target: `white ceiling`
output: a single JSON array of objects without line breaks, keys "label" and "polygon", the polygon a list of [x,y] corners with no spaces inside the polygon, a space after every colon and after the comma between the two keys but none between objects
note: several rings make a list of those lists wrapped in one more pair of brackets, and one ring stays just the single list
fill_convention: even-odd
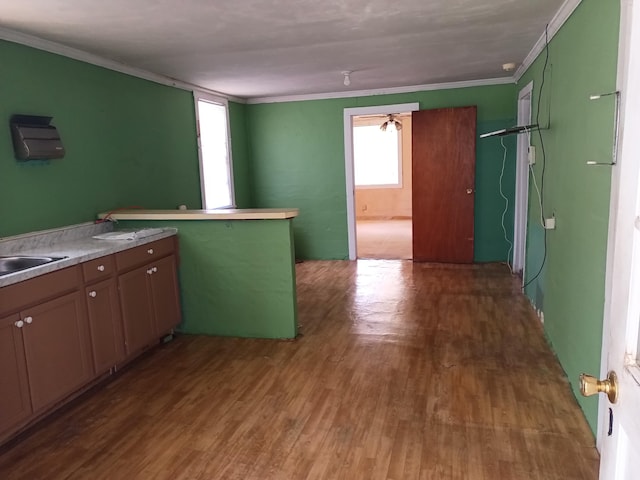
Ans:
[{"label": "white ceiling", "polygon": [[[238,0],[225,2],[213,0],[21,0],[4,2],[0,8],[0,27],[47,39],[149,71],[231,95],[248,98],[386,88],[512,76],[500,67],[506,62],[522,63],[564,0]],[[341,71],[352,70],[350,87],[344,87]]]}]

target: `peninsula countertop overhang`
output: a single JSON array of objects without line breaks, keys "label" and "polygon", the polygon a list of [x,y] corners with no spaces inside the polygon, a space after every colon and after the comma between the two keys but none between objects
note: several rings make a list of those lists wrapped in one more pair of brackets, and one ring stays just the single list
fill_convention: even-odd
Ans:
[{"label": "peninsula countertop overhang", "polygon": [[259,220],[290,219],[296,217],[299,213],[299,209],[295,208],[285,208],[281,209],[269,208],[261,209],[226,209],[204,210],[182,210],[178,209],[168,210],[144,209],[137,209],[119,210],[111,212],[105,212],[98,215],[98,218],[103,219],[107,217],[114,220]]}]

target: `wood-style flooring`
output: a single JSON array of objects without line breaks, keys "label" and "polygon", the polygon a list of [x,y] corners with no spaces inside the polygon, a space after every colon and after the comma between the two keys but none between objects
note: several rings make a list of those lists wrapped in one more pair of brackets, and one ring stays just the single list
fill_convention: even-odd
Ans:
[{"label": "wood-style flooring", "polygon": [[412,219],[406,219],[370,220],[358,219],[356,223],[357,257],[364,259],[411,259],[413,246],[412,241]]},{"label": "wood-style flooring", "polygon": [[0,455],[0,479],[14,479],[237,479],[250,480],[347,479],[596,480],[599,460],[593,438],[560,367],[546,343],[538,321],[505,266],[441,266],[400,261],[308,262],[297,265],[300,335],[296,341],[280,341],[183,336],[144,357],[107,386],[96,391]]}]

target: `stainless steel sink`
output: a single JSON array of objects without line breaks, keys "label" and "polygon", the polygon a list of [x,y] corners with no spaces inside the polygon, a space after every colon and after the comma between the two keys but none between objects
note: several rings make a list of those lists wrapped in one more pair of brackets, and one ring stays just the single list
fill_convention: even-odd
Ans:
[{"label": "stainless steel sink", "polygon": [[31,256],[30,256],[0,256],[0,276],[9,274],[46,264],[66,258],[66,257]]}]

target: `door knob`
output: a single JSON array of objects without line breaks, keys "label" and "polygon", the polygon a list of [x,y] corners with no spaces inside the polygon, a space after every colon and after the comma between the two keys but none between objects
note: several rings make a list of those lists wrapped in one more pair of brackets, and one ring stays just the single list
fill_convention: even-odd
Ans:
[{"label": "door knob", "polygon": [[467,194],[471,194],[473,193],[473,189],[469,188],[467,188],[466,191]]},{"label": "door knob", "polygon": [[608,398],[611,403],[615,404],[617,400],[618,388],[617,376],[614,371],[610,371],[606,380],[599,380],[595,377],[583,373],[580,376],[580,391],[583,396],[590,396],[599,393],[603,393],[607,394]]}]

